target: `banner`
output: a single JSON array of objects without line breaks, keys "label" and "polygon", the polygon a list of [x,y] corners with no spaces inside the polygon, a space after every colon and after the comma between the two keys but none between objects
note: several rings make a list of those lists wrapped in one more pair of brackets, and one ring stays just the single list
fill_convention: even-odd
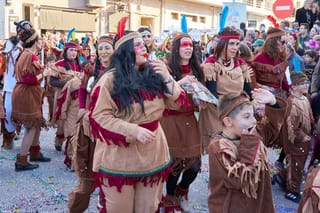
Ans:
[{"label": "banner", "polygon": [[247,12],[246,3],[232,2],[223,2],[223,7],[226,6],[230,7],[229,8],[229,12],[226,23],[225,27],[228,26],[233,26],[237,28],[238,30],[240,27],[240,23],[245,22],[243,23],[247,23]]}]

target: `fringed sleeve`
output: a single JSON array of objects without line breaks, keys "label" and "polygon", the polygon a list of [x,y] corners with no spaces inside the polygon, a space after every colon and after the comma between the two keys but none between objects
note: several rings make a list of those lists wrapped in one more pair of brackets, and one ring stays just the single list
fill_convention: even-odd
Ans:
[{"label": "fringed sleeve", "polygon": [[265,111],[265,115],[257,124],[256,128],[257,134],[261,136],[262,138],[263,143],[268,147],[274,145],[274,144],[277,140],[282,126],[283,126],[287,112],[287,102],[281,98],[276,98],[277,102],[280,107],[281,108],[272,108],[271,106],[267,105],[266,104]]},{"label": "fringed sleeve", "polygon": [[112,99],[110,93],[106,85],[110,85],[113,81],[109,79],[106,83],[106,78],[110,78],[108,74],[102,79],[100,79],[99,83],[94,89],[91,95],[89,107],[90,113],[89,118],[93,136],[95,138],[105,142],[110,145],[111,143],[115,145],[122,146],[127,146],[131,143],[136,142],[137,132],[137,126],[139,125],[127,122],[125,119],[115,117],[115,111],[117,111],[117,107],[116,103]]},{"label": "fringed sleeve", "polygon": [[217,68],[219,72],[220,68],[216,66],[216,63],[205,63],[207,64],[202,64],[201,67],[203,71],[204,75],[205,81],[216,81],[217,79],[216,74],[217,76]]},{"label": "fringed sleeve", "polygon": [[222,161],[227,171],[229,178],[237,178],[240,180],[242,193],[243,193],[250,198],[257,199],[257,193],[260,179],[260,175],[262,171],[266,171],[268,169],[267,164],[267,154],[265,146],[261,143],[259,137],[252,135],[242,135],[240,143],[238,150],[230,148],[230,144],[231,142],[225,139],[220,139],[220,147],[223,154],[222,157]]}]

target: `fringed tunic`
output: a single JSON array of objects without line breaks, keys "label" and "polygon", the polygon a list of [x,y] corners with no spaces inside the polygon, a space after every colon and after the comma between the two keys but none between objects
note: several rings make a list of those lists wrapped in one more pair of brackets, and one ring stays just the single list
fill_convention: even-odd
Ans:
[{"label": "fringed tunic", "polygon": [[265,144],[276,139],[279,133],[281,127],[284,121],[282,115],[286,109],[286,105],[285,101],[278,99],[279,109],[276,109],[269,106],[266,107],[266,116],[257,125],[253,135],[242,135],[239,140],[231,140],[225,137],[220,133],[214,137],[208,148],[210,173],[209,180],[210,193],[208,203],[210,213],[225,213],[234,212],[257,213],[274,213],[275,211],[272,196],[272,190],[267,157],[267,152]]},{"label": "fringed tunic", "polygon": [[17,81],[13,91],[12,98],[12,113],[11,115],[12,119],[15,123],[24,125],[27,128],[32,128],[34,127],[39,128],[45,126],[45,120],[42,114],[42,101],[44,92],[39,83],[36,76],[42,72],[42,70],[38,59],[35,54],[28,50],[24,50],[19,57],[17,62],[15,66],[15,74]]},{"label": "fringed tunic", "polygon": [[[104,74],[96,84],[91,94],[91,99],[89,107],[90,113],[89,118],[93,136],[97,141],[94,156],[93,169],[102,184],[101,178],[107,178],[109,186],[115,186],[120,192],[123,185],[134,185],[138,182],[142,182],[146,185],[151,185],[165,180],[170,170],[171,159],[169,153],[167,141],[159,121],[165,108],[178,109],[186,102],[186,95],[177,83],[174,82],[172,95],[163,94],[162,96],[150,95],[147,90],[141,89],[139,93],[143,96],[145,109],[143,114],[140,103],[134,102],[132,105],[132,113],[126,113],[119,110],[118,101],[110,96],[113,86],[114,73],[117,72],[112,70]],[[155,141],[146,144],[143,144],[137,141],[137,127],[140,126],[146,128],[154,132],[155,136]]]}]

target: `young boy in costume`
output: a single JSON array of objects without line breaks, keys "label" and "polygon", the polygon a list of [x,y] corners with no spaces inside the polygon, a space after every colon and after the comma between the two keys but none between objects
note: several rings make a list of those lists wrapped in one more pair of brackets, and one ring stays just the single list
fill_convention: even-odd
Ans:
[{"label": "young boy in costume", "polygon": [[266,145],[275,141],[278,136],[284,120],[283,115],[286,110],[286,102],[280,98],[275,98],[275,96],[268,91],[260,88],[253,90],[252,96],[257,103],[266,105],[265,110],[265,116],[258,122],[256,121],[253,106],[245,92],[237,93],[230,93],[223,96],[219,99],[218,110],[219,120],[223,123],[222,131],[217,133],[212,140],[208,148],[210,173],[209,180],[210,193],[208,203],[210,213],[226,213],[230,212],[251,213],[274,213],[275,211],[272,195],[271,183],[268,164]]},{"label": "young boy in costume", "polygon": [[286,191],[285,198],[293,201],[299,203],[301,198],[300,191],[300,187],[302,180],[303,171],[310,147],[311,134],[312,128],[314,122],[311,108],[309,100],[304,94],[307,94],[309,86],[309,82],[307,76],[302,73],[292,73],[291,76],[292,83],[291,88],[291,95],[287,98],[288,106],[288,111],[289,115],[285,127],[287,135],[287,140],[284,141],[283,147],[286,154],[287,165],[285,169],[280,171],[280,174],[274,175],[273,179]]}]

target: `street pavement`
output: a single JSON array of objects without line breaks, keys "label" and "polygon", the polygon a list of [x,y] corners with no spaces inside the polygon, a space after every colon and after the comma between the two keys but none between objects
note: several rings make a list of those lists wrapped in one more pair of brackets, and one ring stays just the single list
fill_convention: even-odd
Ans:
[{"label": "street pavement", "polygon": [[[55,129],[51,128],[48,131],[42,130],[40,138],[42,150],[45,156],[51,157],[52,161],[48,163],[39,163],[40,167],[34,171],[15,172],[14,169],[15,156],[19,151],[21,143],[21,138],[15,141],[13,150],[0,150],[0,213],[33,213],[37,212],[42,213],[60,213],[67,212],[67,205],[68,193],[77,185],[77,179],[76,174],[67,170],[63,163],[64,157],[62,152],[57,152],[54,147]],[[209,192],[208,187],[208,156],[203,156],[202,161],[202,170],[195,181],[191,186],[189,195],[190,207],[191,205],[190,213],[209,212],[207,206],[207,200]],[[277,213],[291,213],[296,212],[297,204],[284,198],[284,194],[278,186],[274,184],[273,189],[273,195]],[[97,212],[98,190],[92,194],[89,209],[85,212]],[[270,149],[268,156],[272,164],[277,157],[277,152]],[[47,112],[45,104],[44,112]],[[2,145],[2,135],[0,141]]]}]

